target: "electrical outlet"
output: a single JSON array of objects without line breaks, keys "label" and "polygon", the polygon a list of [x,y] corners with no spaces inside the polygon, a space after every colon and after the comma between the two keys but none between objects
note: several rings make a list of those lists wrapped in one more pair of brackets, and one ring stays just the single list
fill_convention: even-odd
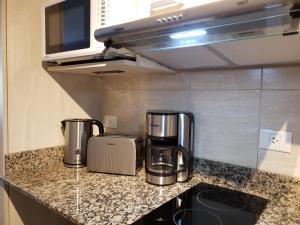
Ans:
[{"label": "electrical outlet", "polygon": [[259,147],[266,150],[270,150],[284,152],[291,153],[292,135],[292,133],[290,132],[278,131],[266,130],[262,129],[261,131],[260,129],[260,134]]},{"label": "electrical outlet", "polygon": [[116,129],[117,127],[117,118],[116,116],[106,115],[105,114],[104,122],[104,126],[105,128],[109,128]]},{"label": "electrical outlet", "polygon": [[281,142],[281,135],[276,133],[271,132],[269,135],[269,149],[274,150],[280,150]]}]

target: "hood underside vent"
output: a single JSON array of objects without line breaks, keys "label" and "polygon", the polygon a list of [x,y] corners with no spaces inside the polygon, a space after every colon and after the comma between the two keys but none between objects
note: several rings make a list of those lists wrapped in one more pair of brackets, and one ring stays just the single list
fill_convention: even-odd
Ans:
[{"label": "hood underside vent", "polygon": [[[299,33],[300,3],[296,0],[292,1],[282,0],[253,0],[245,1],[250,5],[241,7],[236,5],[242,1],[224,1],[220,0],[203,6],[199,6],[163,15],[148,18],[114,26],[100,29],[95,32],[96,40],[106,43],[115,48],[122,47],[145,56],[162,64],[178,70],[194,68],[245,65],[271,64],[281,62],[285,63],[290,62],[300,61],[300,54],[291,52],[291,58],[285,56],[288,46],[292,42],[297,45],[294,49],[300,50]],[[265,54],[265,60],[259,56],[260,52],[256,53],[261,61],[248,59],[240,62],[239,57],[233,56],[232,49],[236,49],[239,54],[253,54],[248,45],[253,45],[253,48],[257,50],[261,47],[272,54],[273,59],[268,60],[269,55]],[[190,65],[185,60],[187,56],[192,62],[194,56],[212,58],[193,63],[196,65]],[[283,59],[277,58],[273,55],[283,53]],[[173,60],[181,60],[184,65],[180,65]],[[270,50],[277,47],[277,51]],[[282,46],[283,43],[287,43],[287,45]],[[270,49],[266,45],[270,44]],[[201,50],[202,53],[196,52]]]},{"label": "hood underside vent", "polygon": [[[135,26],[140,28],[140,24],[147,24],[147,21],[158,20],[157,18],[149,18],[139,21],[135,21],[128,23],[100,29],[96,31],[95,36],[98,41],[107,42],[111,43],[113,47],[123,47],[135,52],[139,53],[147,51],[171,49],[203,45],[209,45],[221,42],[238,40],[268,36],[296,34],[299,32],[299,18],[295,18],[300,15],[300,9],[293,8],[290,4],[286,6],[278,7],[251,12],[244,14],[239,14],[228,17],[224,16],[220,18],[216,18],[213,16],[203,19],[199,14],[199,19],[196,18],[190,21],[185,21],[167,24],[163,26],[154,27],[149,25],[149,27],[143,26],[139,29],[133,29]],[[178,15],[188,14],[191,9],[187,9]],[[171,15],[166,15],[161,18],[167,18]]]}]

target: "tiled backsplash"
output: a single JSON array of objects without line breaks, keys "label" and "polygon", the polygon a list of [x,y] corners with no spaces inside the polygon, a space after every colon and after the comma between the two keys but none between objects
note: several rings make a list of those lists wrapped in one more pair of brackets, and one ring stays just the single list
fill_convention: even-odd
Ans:
[{"label": "tiled backsplash", "polygon": [[[125,76],[103,77],[101,81],[104,88],[103,92],[102,119],[104,119],[104,115],[116,115],[118,119],[118,130],[108,130],[109,132],[132,133],[144,135],[145,114],[147,110],[156,109],[166,109],[191,111],[195,116],[195,153],[196,157],[275,172],[292,176],[300,177],[300,66],[273,68],[205,71],[199,72],[189,72],[172,75],[147,75],[137,74]],[[286,130],[293,132],[292,154],[262,150],[258,148],[259,129]]]}]

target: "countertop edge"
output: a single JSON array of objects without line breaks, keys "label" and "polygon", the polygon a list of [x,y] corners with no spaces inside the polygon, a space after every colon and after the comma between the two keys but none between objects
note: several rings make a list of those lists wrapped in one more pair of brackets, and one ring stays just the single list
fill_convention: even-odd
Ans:
[{"label": "countertop edge", "polygon": [[62,210],[59,210],[59,209],[48,204],[46,203],[48,202],[43,201],[34,195],[20,187],[16,184],[10,181],[4,177],[0,176],[0,181],[1,181],[5,184],[22,194],[24,195],[33,201],[38,203],[50,210],[51,210],[58,215],[59,215],[71,222],[77,225],[85,225],[82,223],[80,223],[76,220],[71,217]]}]

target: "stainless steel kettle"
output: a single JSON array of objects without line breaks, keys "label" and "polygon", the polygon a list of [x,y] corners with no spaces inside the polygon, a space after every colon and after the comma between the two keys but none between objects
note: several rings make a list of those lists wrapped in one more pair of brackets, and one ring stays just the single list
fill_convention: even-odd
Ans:
[{"label": "stainless steel kettle", "polygon": [[87,146],[88,140],[93,134],[93,125],[96,125],[99,129],[99,135],[104,135],[104,129],[102,124],[100,121],[91,119],[67,119],[62,121],[61,122],[62,126],[65,140],[64,153],[64,165],[68,167],[76,167],[74,168],[84,167],[86,164]]}]

